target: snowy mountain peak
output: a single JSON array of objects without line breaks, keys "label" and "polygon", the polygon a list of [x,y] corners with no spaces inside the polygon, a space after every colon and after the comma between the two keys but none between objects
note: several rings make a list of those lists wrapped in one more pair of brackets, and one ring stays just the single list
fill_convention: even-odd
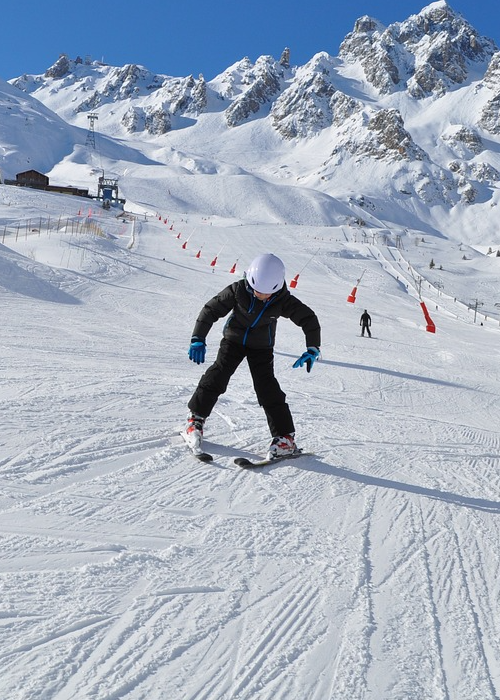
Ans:
[{"label": "snowy mountain peak", "polygon": [[[58,128],[46,142],[61,144],[34,156],[31,149],[41,128],[34,129],[28,154],[20,148],[4,147],[3,172],[7,178],[31,166],[48,173],[61,171],[60,163],[71,163],[75,184],[91,187],[96,167],[87,168],[81,163],[96,157],[85,149],[89,114],[97,114],[101,159],[107,160],[106,168],[129,177],[138,162],[148,162],[169,173],[250,173],[264,180],[311,188],[321,196],[319,220],[324,221],[324,197],[334,199],[337,212],[341,197],[351,196],[353,187],[362,200],[382,203],[390,196],[398,223],[406,221],[410,211],[416,225],[441,229],[434,206],[447,218],[452,211],[457,220],[455,227],[465,239],[472,214],[461,215],[460,206],[480,206],[483,220],[494,220],[494,208],[500,199],[497,189],[500,158],[500,55],[493,41],[481,35],[443,0],[429,4],[410,18],[386,26],[368,14],[359,18],[341,45],[338,57],[320,51],[302,66],[291,65],[291,51],[286,47],[278,59],[266,54],[253,61],[245,56],[210,81],[192,75],[177,77],[153,73],[142,65],[130,64],[120,67],[64,54],[42,75],[21,77],[9,82],[21,91],[15,106],[9,103],[4,109],[20,111],[16,126],[40,122],[47,126],[46,113],[58,114]],[[225,179],[223,188],[214,192],[207,207],[221,215],[239,216],[240,182],[228,198],[223,190],[229,186]],[[0,135],[6,145],[15,140],[8,134],[14,120],[0,123]],[[198,193],[186,190],[177,196],[183,201],[191,199],[199,205]],[[277,215],[275,194],[270,217]]]},{"label": "snowy mountain peak", "polygon": [[419,13],[410,17],[405,21],[392,24],[386,28],[374,19],[366,16],[356,21],[354,29],[341,44],[340,55],[347,63],[358,62],[362,65],[366,79],[379,93],[384,94],[403,89],[418,99],[434,94],[442,95],[455,85],[464,83],[468,77],[472,66],[489,60],[497,49],[493,41],[479,35],[459,14],[455,13],[445,1],[441,0],[426,7]]}]

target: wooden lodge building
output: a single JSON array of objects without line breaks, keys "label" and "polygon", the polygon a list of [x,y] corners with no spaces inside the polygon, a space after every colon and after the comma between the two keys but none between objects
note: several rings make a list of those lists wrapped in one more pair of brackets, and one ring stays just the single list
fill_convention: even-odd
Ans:
[{"label": "wooden lodge building", "polygon": [[93,198],[89,194],[89,190],[70,186],[65,186],[49,185],[49,178],[45,175],[35,170],[28,170],[17,174],[15,180],[5,180],[4,184],[31,188],[79,196]]}]

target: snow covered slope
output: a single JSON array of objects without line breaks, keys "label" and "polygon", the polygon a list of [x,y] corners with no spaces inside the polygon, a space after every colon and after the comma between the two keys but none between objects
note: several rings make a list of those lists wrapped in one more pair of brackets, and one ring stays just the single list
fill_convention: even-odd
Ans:
[{"label": "snow covered slope", "polygon": [[[123,698],[130,700],[291,700],[400,699],[494,700],[500,696],[500,618],[498,605],[500,501],[500,387],[498,373],[499,321],[475,313],[415,272],[427,241],[403,249],[380,235],[364,237],[356,226],[254,223],[263,201],[250,192],[248,221],[133,203],[134,216],[89,208],[85,200],[0,186],[0,309],[2,365],[0,483],[0,665],[4,696],[21,700],[75,700]],[[262,454],[269,441],[263,412],[256,403],[247,367],[241,367],[207,423],[205,440],[216,461],[203,466],[188,454],[178,433],[186,413],[186,404],[203,370],[186,358],[193,322],[203,302],[239,275],[256,253],[271,250],[283,257],[289,281],[298,274],[297,295],[317,311],[323,327],[322,359],[309,374],[291,367],[305,347],[301,331],[283,318],[279,323],[275,367],[295,417],[298,443],[316,455],[252,472],[233,466],[234,456]],[[483,284],[492,290],[481,260],[496,266],[499,259],[478,250],[477,266],[456,277],[457,296],[466,298]],[[359,337],[359,316],[366,307],[373,317],[373,340]],[[447,246],[435,254],[436,267],[459,266]],[[208,362],[215,357],[221,330],[219,323],[208,337]],[[418,288],[438,329],[427,333]],[[359,279],[355,305],[345,301]]]},{"label": "snow covered slope", "polygon": [[[96,188],[99,175],[116,178],[126,207],[105,211],[93,201],[0,184],[0,335],[2,379],[0,398],[0,666],[2,695],[15,700],[424,700],[498,700],[500,693],[499,537],[500,533],[500,379],[498,374],[500,327],[498,208],[500,171],[498,123],[499,53],[440,0],[409,19],[386,28],[370,17],[360,18],[336,57],[319,54],[303,67],[291,66],[288,57],[241,60],[213,81],[154,75],[138,65],[119,68],[60,58],[45,76],[25,76],[0,86],[0,152],[3,177],[33,168],[49,175],[51,183]],[[315,455],[251,472],[234,466],[234,457],[263,454],[270,438],[245,365],[240,368],[206,424],[206,446],[216,459],[207,466],[192,459],[179,435],[190,398],[204,368],[189,362],[186,351],[201,304],[241,275],[254,256],[270,250],[281,257],[298,296],[317,311],[322,327],[322,357],[310,374],[291,366],[305,348],[301,330],[280,319],[274,366],[295,418],[298,444]],[[373,339],[360,337],[359,318],[365,308],[372,316]],[[208,336],[207,363],[215,359],[223,321]],[[88,144],[89,114],[97,114],[95,148]]]}]

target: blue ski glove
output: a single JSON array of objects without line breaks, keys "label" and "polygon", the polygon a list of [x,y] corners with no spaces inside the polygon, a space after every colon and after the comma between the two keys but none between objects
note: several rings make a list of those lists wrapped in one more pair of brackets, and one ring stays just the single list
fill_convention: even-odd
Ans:
[{"label": "blue ski glove", "polygon": [[306,364],[308,373],[310,372],[312,367],[314,363],[318,358],[320,354],[320,350],[315,347],[309,347],[293,365],[293,368],[297,368],[302,367]]},{"label": "blue ski glove", "polygon": [[190,346],[188,352],[189,359],[199,365],[205,361],[206,347],[205,341],[195,336],[192,337]]}]

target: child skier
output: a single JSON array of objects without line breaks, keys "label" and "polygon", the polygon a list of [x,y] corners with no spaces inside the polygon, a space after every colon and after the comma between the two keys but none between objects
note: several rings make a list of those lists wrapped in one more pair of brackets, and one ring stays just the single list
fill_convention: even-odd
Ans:
[{"label": "child skier", "polygon": [[243,359],[247,359],[258,401],[265,411],[272,439],[267,457],[271,459],[290,454],[297,450],[294,424],[286,398],[274,374],[274,346],[277,318],[282,316],[290,319],[304,331],[307,349],[293,365],[294,369],[306,365],[308,373],[320,354],[320,326],[316,313],[288,291],[285,281],[285,268],[283,262],[273,254],[263,254],[254,259],[247,270],[245,278],[228,286],[205,304],[196,321],[188,353],[189,359],[198,364],[205,362],[206,338],[212,326],[216,321],[230,313],[223,330],[223,336],[216,359],[200,379],[198,386],[187,405],[190,411],[186,428],[186,440],[193,449],[201,449],[204,421],[210,414],[220,395],[225,392],[231,377]]}]

